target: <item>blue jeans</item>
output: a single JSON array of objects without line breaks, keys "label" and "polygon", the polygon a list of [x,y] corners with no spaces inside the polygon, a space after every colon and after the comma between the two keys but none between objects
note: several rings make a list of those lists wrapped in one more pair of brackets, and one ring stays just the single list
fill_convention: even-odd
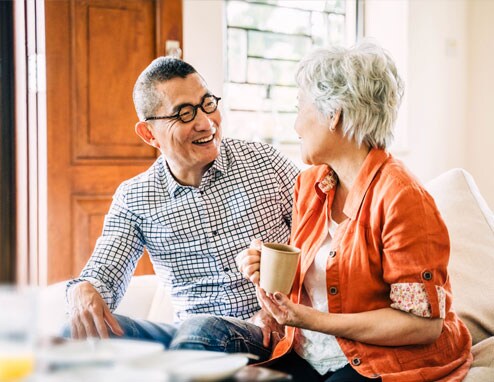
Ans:
[{"label": "blue jeans", "polygon": [[[153,322],[140,319],[132,319],[126,316],[114,315],[124,332],[124,336],[118,338],[136,339],[160,342],[168,349],[184,349],[207,350],[231,353],[246,352],[259,356],[259,361],[267,360],[271,354],[271,350],[263,346],[263,337],[261,329],[257,326],[240,319],[230,317],[205,315],[194,316],[177,325]],[[70,337],[70,328],[66,327],[64,331],[64,337]]]}]

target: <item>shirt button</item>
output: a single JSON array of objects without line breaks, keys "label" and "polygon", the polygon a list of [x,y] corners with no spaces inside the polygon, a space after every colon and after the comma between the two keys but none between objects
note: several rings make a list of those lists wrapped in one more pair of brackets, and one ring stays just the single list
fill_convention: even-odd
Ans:
[{"label": "shirt button", "polygon": [[213,237],[214,236],[218,235],[218,231],[217,230],[213,230],[212,233]]},{"label": "shirt button", "polygon": [[333,286],[329,288],[329,293],[332,295],[336,295],[338,292],[338,288]]},{"label": "shirt button", "polygon": [[358,358],[353,358],[351,362],[353,366],[359,366],[361,364],[361,360]]},{"label": "shirt button", "polygon": [[336,251],[333,251],[333,250],[329,252],[329,256],[330,258],[334,258],[336,255]]},{"label": "shirt button", "polygon": [[224,272],[229,272],[230,270],[230,268],[229,267],[225,267],[224,270]]},{"label": "shirt button", "polygon": [[428,281],[432,279],[432,274],[431,272],[426,270],[422,274],[423,279]]}]

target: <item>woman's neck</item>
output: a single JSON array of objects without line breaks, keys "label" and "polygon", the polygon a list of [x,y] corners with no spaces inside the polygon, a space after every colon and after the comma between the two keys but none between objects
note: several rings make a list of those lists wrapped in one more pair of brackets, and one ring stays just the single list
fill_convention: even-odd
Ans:
[{"label": "woman's neck", "polygon": [[359,147],[355,145],[351,145],[340,152],[341,153],[327,164],[334,170],[338,177],[338,182],[332,208],[332,218],[337,224],[346,219],[346,215],[344,215],[343,211],[347,196],[351,190],[365,160],[370,150],[368,146],[363,145]]}]

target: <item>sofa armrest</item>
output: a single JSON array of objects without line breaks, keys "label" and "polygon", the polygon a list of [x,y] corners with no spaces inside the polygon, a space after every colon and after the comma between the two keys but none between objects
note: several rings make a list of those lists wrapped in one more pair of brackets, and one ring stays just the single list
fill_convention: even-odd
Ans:
[{"label": "sofa armrest", "polygon": [[139,319],[148,319],[149,313],[153,299],[159,284],[158,279],[155,275],[145,275],[141,276],[136,276],[132,277],[126,292],[115,312],[117,314],[123,315]]},{"label": "sofa armrest", "polygon": [[[65,299],[66,281],[62,281],[39,290],[38,301],[37,333],[42,337],[59,336],[66,321],[66,303]],[[158,289],[158,280],[155,275],[133,276],[126,293],[115,312],[115,313],[128,316],[134,318],[149,319],[150,309]],[[171,307],[164,299],[160,299],[159,309],[163,312],[172,311]],[[172,313],[167,313],[168,317]]]},{"label": "sofa armrest", "polygon": [[472,353],[474,357],[473,363],[464,381],[465,382],[490,382],[494,381],[494,337],[490,337],[482,341],[472,347]]}]

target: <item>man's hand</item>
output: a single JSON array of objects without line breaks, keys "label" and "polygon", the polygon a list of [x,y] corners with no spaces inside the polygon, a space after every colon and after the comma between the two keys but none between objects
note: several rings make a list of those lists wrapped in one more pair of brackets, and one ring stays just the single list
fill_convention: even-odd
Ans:
[{"label": "man's hand", "polygon": [[109,308],[95,288],[88,282],[82,282],[70,287],[68,295],[69,309],[69,319],[71,327],[71,334],[74,339],[83,339],[89,337],[93,337],[108,338],[109,336],[107,325],[115,335],[122,336],[124,333],[118,322],[112,314]]},{"label": "man's hand", "polygon": [[316,319],[314,315],[314,309],[310,307],[292,302],[288,297],[280,292],[276,292],[268,296],[266,292],[261,288],[257,288],[256,291],[258,299],[263,311],[264,311],[269,315],[280,325],[285,325],[304,328],[310,328],[310,324]]},{"label": "man's hand", "polygon": [[250,318],[247,321],[261,328],[263,335],[263,345],[267,348],[273,349],[276,345],[281,339],[284,335],[284,326],[279,324],[268,314],[262,309],[259,311]]},{"label": "man's hand", "polygon": [[260,275],[259,271],[260,267],[261,246],[262,244],[260,240],[256,239],[253,239],[250,245],[250,248],[243,251],[237,255],[236,260],[237,267],[244,277],[248,279],[256,285],[259,285]]}]

